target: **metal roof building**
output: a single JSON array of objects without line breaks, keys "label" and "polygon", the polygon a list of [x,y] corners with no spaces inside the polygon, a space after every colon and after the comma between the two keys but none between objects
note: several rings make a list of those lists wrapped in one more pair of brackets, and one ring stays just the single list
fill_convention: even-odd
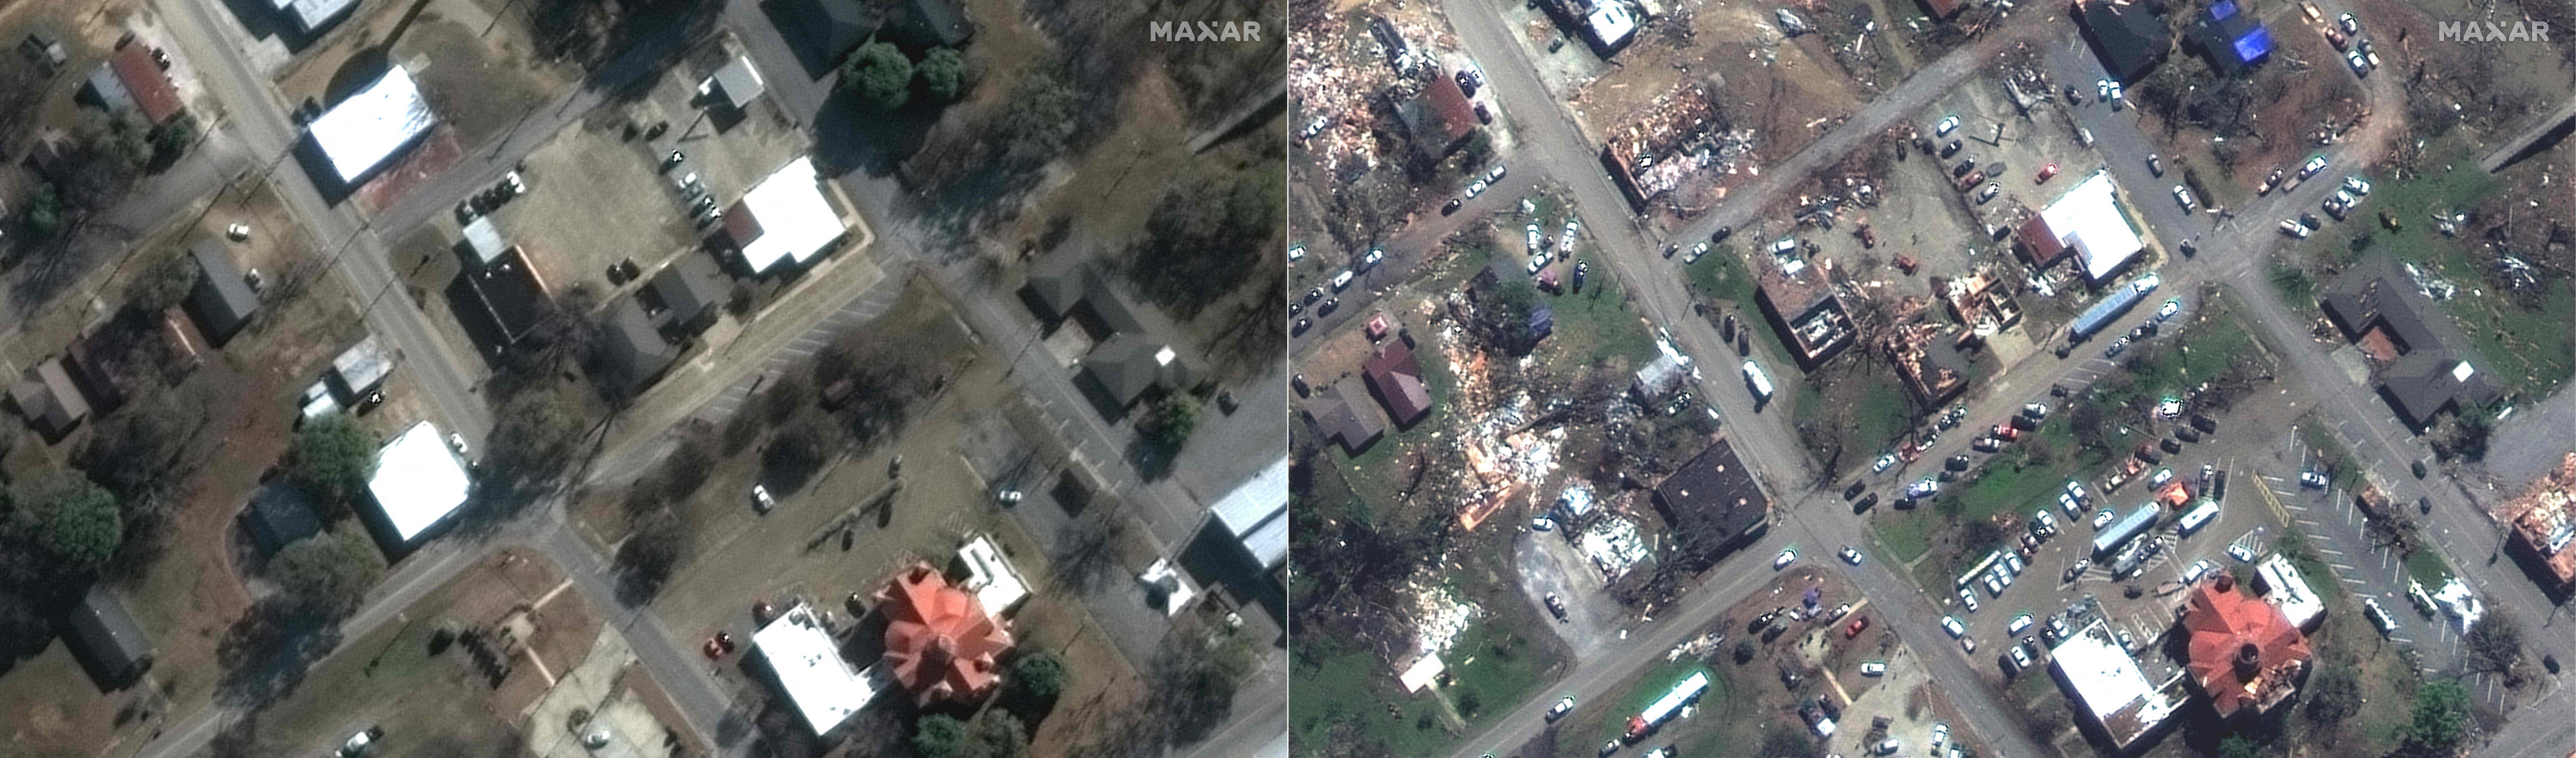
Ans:
[{"label": "metal roof building", "polygon": [[754,186],[726,212],[722,225],[751,273],[766,273],[787,260],[803,265],[848,231],[824,193],[810,157],[798,157]]},{"label": "metal roof building", "polygon": [[309,123],[308,132],[342,182],[353,185],[434,128],[438,120],[409,73],[397,65],[372,84],[351,95]]},{"label": "metal roof building", "polygon": [[375,472],[369,482],[368,491],[397,545],[410,545],[466,503],[472,482],[465,466],[433,423],[421,420],[381,448]]}]

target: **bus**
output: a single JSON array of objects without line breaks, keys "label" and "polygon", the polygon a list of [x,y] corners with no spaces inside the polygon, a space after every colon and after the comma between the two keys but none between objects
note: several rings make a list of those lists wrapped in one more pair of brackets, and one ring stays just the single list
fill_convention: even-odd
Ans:
[{"label": "bus", "polygon": [[2203,499],[2198,506],[2183,515],[2178,521],[2179,535],[2189,536],[2220,514],[2220,506],[2216,501]]},{"label": "bus", "polygon": [[1752,392],[1758,404],[1770,399],[1774,391],[1773,386],[1767,375],[1756,361],[1748,359],[1743,363],[1743,371],[1748,387]]}]

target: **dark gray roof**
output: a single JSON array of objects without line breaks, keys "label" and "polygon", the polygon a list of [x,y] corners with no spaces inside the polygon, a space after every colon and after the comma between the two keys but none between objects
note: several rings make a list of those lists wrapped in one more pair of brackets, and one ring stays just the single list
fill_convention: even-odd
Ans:
[{"label": "dark gray roof", "polygon": [[631,396],[658,378],[677,356],[679,348],[664,340],[643,307],[631,297],[621,298],[613,308],[599,338],[593,379],[612,395]]},{"label": "dark gray roof", "polygon": [[120,686],[142,672],[153,654],[151,641],[119,601],[102,585],[93,585],[81,604],[73,609],[67,625],[70,632],[66,640],[78,649],[92,666],[102,685],[112,688]]},{"label": "dark gray roof", "polygon": [[2121,82],[2136,82],[2166,55],[2172,43],[2171,31],[2146,5],[2108,0],[2085,0],[2078,3],[2078,18],[2112,76]]},{"label": "dark gray roof", "polygon": [[11,390],[12,401],[38,431],[49,439],[57,440],[87,416],[91,408],[79,387],[72,381],[61,357],[53,357],[29,369]]},{"label": "dark gray roof", "polygon": [[2420,427],[2430,422],[2433,416],[2447,408],[2455,409],[2462,405],[2483,406],[2493,403],[2503,395],[2502,390],[2488,381],[2486,373],[2448,351],[2416,351],[2401,358],[2382,371],[2383,389],[2395,410],[2410,424]]},{"label": "dark gray roof", "polygon": [[190,252],[202,272],[189,297],[190,308],[200,320],[208,339],[219,343],[238,331],[256,311],[259,305],[258,297],[246,284],[242,271],[225,250],[210,240],[191,244]]},{"label": "dark gray roof", "polygon": [[1180,356],[1176,348],[1134,332],[1121,332],[1103,343],[1082,361],[1084,371],[1121,406],[1132,403],[1149,391],[1158,387],[1166,391],[1182,390],[1194,382],[1194,372]]},{"label": "dark gray roof", "polygon": [[290,544],[319,533],[321,525],[302,491],[283,482],[272,482],[255,490],[244,514],[246,524],[254,539],[264,551],[272,553]]},{"label": "dark gray roof", "polygon": [[725,291],[720,282],[720,273],[713,259],[705,255],[686,253],[655,275],[649,285],[667,310],[663,317],[671,321],[685,324],[697,320],[725,296]]},{"label": "dark gray roof", "polygon": [[1366,388],[1361,378],[1355,375],[1343,379],[1318,393],[1305,407],[1306,414],[1324,439],[1338,442],[1349,455],[1357,455],[1369,448],[1383,433],[1384,425],[1377,415],[1365,407]]},{"label": "dark gray roof", "polygon": [[2482,406],[2500,399],[2504,391],[2489,381],[2485,371],[2475,367],[2475,346],[2452,318],[2419,292],[2393,255],[2383,252],[2365,257],[2331,283],[2320,296],[2320,305],[2350,338],[2359,338],[2376,328],[2384,330],[2402,355],[2381,371],[2382,389],[2395,410],[2412,425],[2422,426],[2443,409],[2461,403]]},{"label": "dark gray roof", "polygon": [[1025,286],[1027,296],[1040,311],[1040,315],[1048,319],[1062,318],[1084,298],[1089,288],[1088,277],[1082,268],[1069,262],[1070,257],[1061,257],[1031,272]]},{"label": "dark gray roof", "polygon": [[[1669,476],[1654,489],[1652,501],[1677,530],[1701,533],[1720,540],[1735,540],[1767,522],[1769,500],[1752,474],[1726,439],[1720,439]],[[1713,555],[1700,558],[1713,560]]]},{"label": "dark gray roof", "polygon": [[973,29],[959,0],[905,0],[899,18],[885,30],[890,38],[917,46],[936,46],[957,47],[972,38]]}]

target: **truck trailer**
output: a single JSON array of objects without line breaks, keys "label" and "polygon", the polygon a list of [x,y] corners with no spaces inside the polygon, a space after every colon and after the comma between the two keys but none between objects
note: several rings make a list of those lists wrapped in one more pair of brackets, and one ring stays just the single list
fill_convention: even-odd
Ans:
[{"label": "truck trailer", "polygon": [[1695,672],[1679,682],[1667,693],[1630,720],[1624,738],[1632,742],[1651,734],[1684,706],[1694,701],[1706,691],[1709,681],[1706,671]]},{"label": "truck trailer", "polygon": [[2127,312],[2160,285],[2160,278],[2152,272],[2131,282],[2116,288],[2103,299],[2087,309],[2071,322],[2069,329],[2070,340],[2083,341]]}]

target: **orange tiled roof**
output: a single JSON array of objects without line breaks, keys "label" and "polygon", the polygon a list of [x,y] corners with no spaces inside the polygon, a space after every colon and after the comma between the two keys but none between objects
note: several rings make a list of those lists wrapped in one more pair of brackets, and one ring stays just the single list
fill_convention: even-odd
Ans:
[{"label": "orange tiled roof", "polygon": [[2224,573],[2193,588],[2182,618],[2188,641],[2189,670],[2193,680],[2211,699],[2212,708],[2223,718],[2250,707],[2257,713],[2293,689],[2296,676],[2314,656],[2306,639],[2279,609],[2237,586],[2231,576]]},{"label": "orange tiled roof", "polygon": [[988,692],[998,679],[997,656],[1015,644],[1008,630],[992,617],[971,592],[951,585],[927,564],[916,564],[897,575],[877,596],[890,622],[886,635],[884,661],[891,667],[892,678],[925,705],[946,700],[971,700]]}]

